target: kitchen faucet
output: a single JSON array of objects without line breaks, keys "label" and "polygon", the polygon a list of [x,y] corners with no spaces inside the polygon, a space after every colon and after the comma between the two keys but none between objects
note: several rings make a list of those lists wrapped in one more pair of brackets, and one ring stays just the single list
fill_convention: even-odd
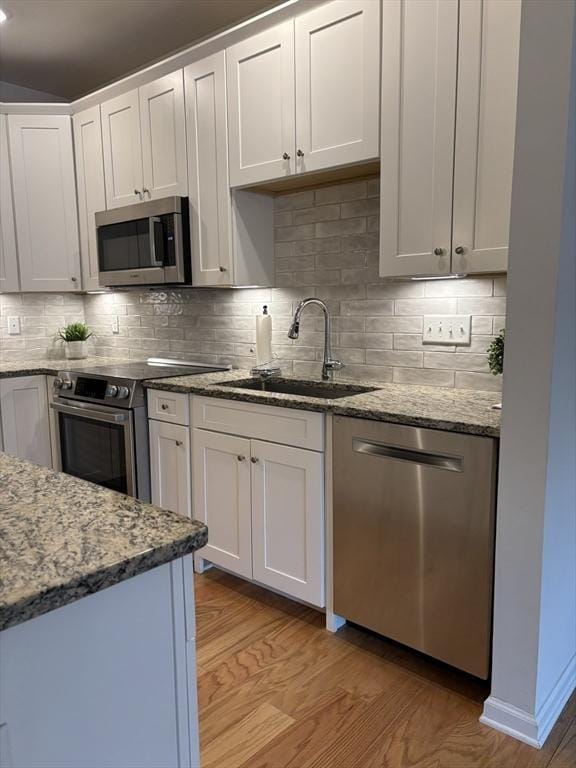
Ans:
[{"label": "kitchen faucet", "polygon": [[324,314],[324,353],[322,369],[322,379],[325,381],[333,379],[333,371],[342,369],[342,363],[338,360],[332,359],[331,340],[331,321],[327,306],[322,300],[313,297],[302,300],[297,306],[288,334],[289,339],[295,339],[299,338],[300,318],[303,309],[309,305],[316,305],[320,307]]}]

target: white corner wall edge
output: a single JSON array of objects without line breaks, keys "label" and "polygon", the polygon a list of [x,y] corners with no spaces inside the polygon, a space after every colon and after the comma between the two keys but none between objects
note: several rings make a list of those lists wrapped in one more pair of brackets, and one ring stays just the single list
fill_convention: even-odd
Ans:
[{"label": "white corner wall edge", "polygon": [[549,734],[572,693],[576,688],[576,653],[567,665],[552,691],[543,703],[535,716],[495,697],[490,696],[485,702],[483,713],[480,718],[481,723],[513,737],[538,749],[542,748]]}]

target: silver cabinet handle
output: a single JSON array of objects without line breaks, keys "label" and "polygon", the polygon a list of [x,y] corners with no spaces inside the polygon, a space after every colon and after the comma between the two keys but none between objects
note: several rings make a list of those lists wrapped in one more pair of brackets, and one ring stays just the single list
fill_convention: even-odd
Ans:
[{"label": "silver cabinet handle", "polygon": [[304,152],[300,149],[298,149],[296,153],[296,154],[298,157],[302,157],[304,156]]},{"label": "silver cabinet handle", "polygon": [[251,457],[250,461],[254,464],[258,463],[259,459],[256,457]]},{"label": "silver cabinet handle", "polygon": [[246,458],[244,455],[239,455],[238,454],[237,459],[239,462],[244,462]]},{"label": "silver cabinet handle", "polygon": [[415,449],[406,448],[354,438],[352,439],[352,450],[357,453],[387,458],[429,466],[440,469],[457,472],[463,472],[463,458],[452,456],[432,453]]},{"label": "silver cabinet handle", "polygon": [[290,158],[290,154],[286,152],[284,152],[282,156],[283,160],[289,160]]},{"label": "silver cabinet handle", "polygon": [[455,249],[455,253],[459,255],[461,255],[465,253],[465,248],[462,246],[457,246]]},{"label": "silver cabinet handle", "polygon": [[434,247],[434,255],[439,256],[443,255],[445,251],[446,250],[440,247],[436,247],[435,249]]},{"label": "silver cabinet handle", "polygon": [[176,440],[175,443],[176,446],[179,447],[183,445],[183,442],[179,440]]}]

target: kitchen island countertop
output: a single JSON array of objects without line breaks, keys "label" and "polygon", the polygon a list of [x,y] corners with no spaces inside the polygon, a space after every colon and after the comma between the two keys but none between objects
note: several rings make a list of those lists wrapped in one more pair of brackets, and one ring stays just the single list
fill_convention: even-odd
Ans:
[{"label": "kitchen island countertop", "polygon": [[207,529],[205,525],[97,485],[0,453],[0,630],[16,625],[188,554],[203,546],[207,540]]}]

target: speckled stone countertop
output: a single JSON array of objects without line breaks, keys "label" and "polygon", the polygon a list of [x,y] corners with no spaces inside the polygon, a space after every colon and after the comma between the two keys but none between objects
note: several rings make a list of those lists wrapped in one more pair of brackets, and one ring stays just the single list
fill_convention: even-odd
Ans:
[{"label": "speckled stone countertop", "polygon": [[0,630],[23,622],[190,553],[207,543],[206,525],[76,478],[0,453]]},{"label": "speckled stone countertop", "polygon": [[[146,381],[144,386],[148,388],[201,395],[320,412],[329,412],[338,415],[396,423],[491,437],[499,437],[501,412],[492,408],[501,401],[500,393],[495,392],[406,385],[339,379],[338,383],[377,388],[372,392],[335,399],[327,399],[301,395],[284,394],[221,386],[225,382],[251,378],[249,371],[243,369],[195,376],[184,376]],[[316,386],[322,382],[310,380],[310,384]],[[292,377],[281,377],[286,380]]]},{"label": "speckled stone countertop", "polygon": [[116,364],[134,360],[127,358],[110,358],[94,356],[90,356],[85,358],[76,360],[62,359],[51,359],[45,358],[27,361],[20,361],[4,362],[0,360],[0,378],[11,378],[20,376],[35,375],[56,375],[61,370],[80,370],[83,368],[99,365]]}]

